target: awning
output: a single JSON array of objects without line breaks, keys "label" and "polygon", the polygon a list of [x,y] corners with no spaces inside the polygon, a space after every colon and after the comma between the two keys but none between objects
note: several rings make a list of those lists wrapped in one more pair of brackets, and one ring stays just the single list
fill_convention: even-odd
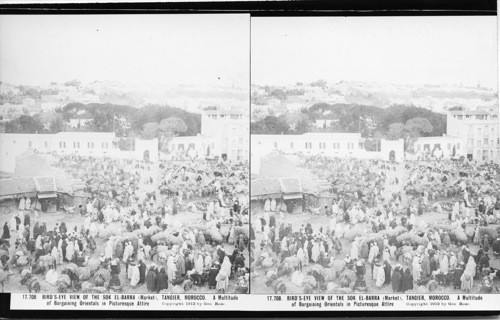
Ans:
[{"label": "awning", "polygon": [[292,194],[287,194],[283,195],[283,199],[285,200],[296,199],[302,199],[302,193],[290,193]]},{"label": "awning", "polygon": [[57,193],[53,192],[54,193],[50,193],[38,194],[38,198],[40,199],[49,198],[53,198],[57,197]]}]

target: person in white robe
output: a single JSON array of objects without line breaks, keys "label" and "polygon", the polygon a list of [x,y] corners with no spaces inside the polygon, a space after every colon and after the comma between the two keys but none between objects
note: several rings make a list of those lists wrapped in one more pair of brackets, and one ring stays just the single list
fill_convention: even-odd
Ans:
[{"label": "person in white robe", "polygon": [[133,288],[134,287],[139,283],[140,279],[140,272],[138,267],[136,263],[134,262],[133,262],[129,265],[128,272],[128,277],[130,280],[130,284]]},{"label": "person in white robe", "polygon": [[25,201],[24,197],[22,197],[19,202],[19,206],[18,209],[21,210],[25,210]]},{"label": "person in white robe", "polygon": [[381,263],[379,262],[377,262],[374,267],[373,274],[373,278],[375,281],[375,286],[379,289],[382,287],[385,281],[385,272],[383,267]]},{"label": "person in white robe", "polygon": [[168,280],[171,282],[176,279],[176,275],[177,269],[175,261],[174,256],[170,255],[167,260],[167,272]]},{"label": "person in white robe", "polygon": [[105,259],[111,259],[113,258],[113,254],[114,244],[113,240],[111,238],[106,242],[105,253]]},{"label": "person in white robe", "polygon": [[318,260],[319,259],[320,253],[319,243],[316,241],[315,241],[312,248],[311,253],[311,258],[315,264]]},{"label": "person in white robe", "polygon": [[28,197],[27,199],[26,197],[25,204],[25,209],[27,210],[31,210],[31,204],[32,206],[31,200],[32,199]]},{"label": "person in white robe", "polygon": [[264,211],[266,212],[270,211],[271,206],[270,205],[270,201],[271,203],[270,199],[266,199],[264,205]]},{"label": "person in white robe", "polygon": [[449,259],[447,254],[445,252],[442,257],[439,264],[440,271],[444,274],[447,274],[449,270]]},{"label": "person in white robe", "polygon": [[273,197],[273,199],[271,199],[270,204],[270,211],[274,212],[275,210],[276,212],[276,201]]},{"label": "person in white robe", "polygon": [[66,259],[71,262],[73,260],[74,252],[74,242],[69,240],[66,249]]}]

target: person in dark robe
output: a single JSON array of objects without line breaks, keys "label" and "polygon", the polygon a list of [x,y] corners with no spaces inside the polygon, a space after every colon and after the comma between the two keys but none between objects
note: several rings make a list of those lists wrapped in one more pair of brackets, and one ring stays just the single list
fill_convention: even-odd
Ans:
[{"label": "person in dark robe", "polygon": [[237,257],[239,252],[238,253],[238,249],[234,249],[232,254],[229,257],[230,262],[233,266],[234,264],[234,263]]},{"label": "person in dark robe", "polygon": [[233,205],[233,208],[232,208],[235,213],[239,214],[241,210],[241,205],[240,207],[239,202],[237,199]]},{"label": "person in dark robe", "polygon": [[146,278],[146,271],[147,267],[145,263],[144,263],[142,259],[140,260],[139,261],[139,267],[138,265],[140,275],[140,279],[138,283],[139,284],[141,284],[145,282]]},{"label": "person in dark robe", "polygon": [[32,253],[34,252],[36,248],[35,245],[35,240],[32,238],[30,238],[27,242],[27,243],[26,247],[29,252]]},{"label": "person in dark robe", "polygon": [[467,263],[469,259],[470,255],[470,251],[465,247],[462,251],[463,261],[461,262]]},{"label": "person in dark robe", "polygon": [[394,293],[401,292],[402,286],[402,277],[400,272],[400,268],[398,265],[393,271],[391,279],[392,289]]},{"label": "person in dark robe", "polygon": [[24,217],[24,225],[29,228],[30,224],[30,218],[29,214],[26,214]]},{"label": "person in dark robe", "polygon": [[184,254],[181,252],[176,263],[177,275],[180,277],[184,277],[186,273],[185,262]]},{"label": "person in dark robe", "polygon": [[20,220],[19,216],[16,215],[15,217],[16,223],[16,228],[17,232],[19,230],[19,226],[21,223],[21,218]]},{"label": "person in dark robe", "polygon": [[117,274],[113,274],[109,282],[109,286],[110,288],[115,290],[119,290],[121,286],[121,282],[118,275]]},{"label": "person in dark robe", "polygon": [[456,289],[460,289],[461,287],[461,278],[464,272],[464,263],[462,262],[460,262],[454,270],[453,273],[453,288]]},{"label": "person in dark robe", "polygon": [[235,260],[234,264],[234,268],[236,272],[239,268],[245,268],[245,260],[244,256],[240,253],[238,253],[238,255]]},{"label": "person in dark robe", "polygon": [[101,210],[100,212],[99,210],[97,217],[98,217],[98,221],[102,223],[104,220],[104,215]]},{"label": "person in dark robe", "polygon": [[10,239],[10,230],[8,225],[8,221],[7,223],[6,221],[3,227],[3,233],[1,239]]},{"label": "person in dark robe", "polygon": [[213,264],[210,270],[209,269],[209,274],[208,283],[209,289],[215,289],[217,284],[217,282],[216,278],[219,272],[219,266],[218,268],[217,264]]},{"label": "person in dark robe", "polygon": [[438,262],[435,256],[432,256],[430,259],[430,267],[431,273],[437,270],[438,270]]},{"label": "person in dark robe", "polygon": [[[244,251],[246,247],[245,240],[243,234],[240,234],[237,240],[237,246],[239,251],[242,252]],[[272,239],[274,239],[274,233]]]},{"label": "person in dark robe", "polygon": [[168,277],[166,273],[164,268],[161,268],[160,272],[156,278],[156,286],[155,291],[158,292],[164,289],[168,289]]},{"label": "person in dark robe", "polygon": [[150,266],[150,267],[147,273],[145,281],[146,281],[146,286],[148,291],[150,292],[154,292],[156,289],[157,276],[156,271],[154,266]]},{"label": "person in dark robe", "polygon": [[217,252],[219,259],[219,260],[220,265],[223,261],[225,256],[226,255],[224,250],[219,246],[217,250]]},{"label": "person in dark robe", "polygon": [[269,227],[275,227],[276,225],[276,220],[275,215],[271,215],[269,219]]},{"label": "person in dark robe", "polygon": [[314,261],[312,259],[312,249],[314,245],[313,246],[313,241],[310,239],[308,242],[307,248],[309,260],[310,263],[314,263]]},{"label": "person in dark robe", "polygon": [[66,237],[63,237],[63,239],[62,243],[61,248],[63,259],[64,262],[68,262],[68,260],[66,258],[66,248],[68,245],[66,239]]},{"label": "person in dark robe", "polygon": [[409,268],[406,268],[402,276],[402,292],[405,292],[409,290],[413,290],[413,277],[411,273]]}]

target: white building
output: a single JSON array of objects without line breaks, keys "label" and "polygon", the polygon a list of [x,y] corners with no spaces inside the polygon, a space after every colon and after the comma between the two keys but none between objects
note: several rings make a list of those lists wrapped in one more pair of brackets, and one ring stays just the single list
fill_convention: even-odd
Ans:
[{"label": "white building", "polygon": [[454,156],[458,156],[463,155],[464,149],[464,145],[459,137],[452,136],[442,135],[444,136],[425,137],[421,137],[415,142],[414,149],[417,159],[425,159],[430,157],[441,158],[450,158]]},{"label": "white building", "polygon": [[231,110],[210,110],[202,114],[201,127],[201,135],[205,137],[209,137],[213,139],[213,148],[211,148],[211,153],[230,160],[239,160],[244,161],[249,159],[249,116],[248,112]]},{"label": "white building", "polygon": [[498,162],[500,159],[500,149],[499,126],[498,112],[494,112],[486,110],[465,110],[463,111],[452,111],[447,114],[447,135],[440,137],[427,137],[419,138],[416,143],[415,148],[417,155],[432,152],[436,149],[441,149],[445,158],[451,157],[452,155],[465,157],[470,160],[475,160],[479,162],[487,162],[491,161]]},{"label": "white building", "polygon": [[132,151],[122,151],[117,147],[115,133],[95,132],[61,132],[54,134],[0,134],[0,171],[9,172],[13,172],[15,167],[16,157],[30,149],[40,153],[79,154],[89,156],[118,158],[129,159],[157,161],[158,157],[158,143],[157,139],[147,140],[135,139],[135,149]]},{"label": "white building", "polygon": [[174,159],[197,158],[201,158],[212,157],[216,155],[213,151],[215,148],[215,141],[213,138],[200,135],[195,136],[186,136],[174,137],[168,144],[168,148],[167,152],[170,157]]},{"label": "white building", "polygon": [[258,168],[262,157],[274,151],[278,151],[285,154],[293,154],[302,153],[308,155],[322,154],[326,156],[337,157],[348,157],[364,159],[377,159],[401,161],[404,159],[404,143],[403,139],[393,141],[387,140],[381,140],[381,151],[377,152],[367,151],[364,147],[364,140],[359,133],[307,133],[300,135],[251,135],[251,152],[252,170],[255,174],[254,167]]},{"label": "white building", "polygon": [[500,157],[499,123],[498,112],[492,112],[485,110],[468,110],[466,111],[451,111],[447,116],[447,134],[451,136],[455,136],[459,138],[463,144],[465,149],[459,154],[467,157],[467,158],[479,161],[499,161]]}]

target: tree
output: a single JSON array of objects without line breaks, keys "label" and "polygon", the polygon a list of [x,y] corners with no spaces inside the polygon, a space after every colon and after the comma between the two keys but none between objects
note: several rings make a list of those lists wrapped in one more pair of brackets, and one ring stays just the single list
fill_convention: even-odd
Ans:
[{"label": "tree", "polygon": [[10,121],[6,123],[5,128],[5,133],[40,133],[44,132],[44,127],[40,120],[32,116],[26,115],[22,115],[18,118]]},{"label": "tree", "polygon": [[405,139],[405,143],[407,150],[411,150],[418,137],[420,137],[422,133],[429,133],[433,131],[433,127],[428,119],[422,118],[414,118],[409,120],[405,124],[406,134]]},{"label": "tree", "polygon": [[141,134],[143,138],[148,139],[157,138],[158,140],[159,150],[165,151],[171,138],[178,134],[186,131],[187,127],[183,120],[178,118],[173,117],[169,117],[160,121],[160,123],[153,122],[149,122],[144,125],[143,129]]},{"label": "tree", "polygon": [[49,130],[51,133],[55,133],[62,132],[64,128],[64,122],[62,118],[63,117],[57,117],[52,120],[49,126]]},{"label": "tree", "polygon": [[288,134],[290,130],[290,126],[285,121],[284,117],[280,118],[280,119],[274,116],[268,116],[263,119],[251,123],[251,134]]},{"label": "tree", "polygon": [[415,142],[422,133],[432,132],[433,128],[431,124],[427,119],[423,118],[415,118],[408,120],[405,124],[401,123],[393,123],[389,125],[389,129],[387,135],[389,139],[404,139],[405,145],[405,150],[409,151],[412,149]]},{"label": "tree", "polygon": [[158,137],[159,131],[159,124],[154,122],[149,122],[144,124],[143,129],[141,133],[141,136],[145,139],[152,139]]},{"label": "tree", "polygon": [[396,140],[402,138],[404,138],[405,129],[405,125],[402,123],[393,123],[389,125],[389,128],[387,133],[387,137],[392,140]]},{"label": "tree", "polygon": [[294,130],[296,134],[303,134],[309,132],[310,130],[311,125],[309,121],[308,120],[303,118],[298,121],[295,126],[295,130]]}]

